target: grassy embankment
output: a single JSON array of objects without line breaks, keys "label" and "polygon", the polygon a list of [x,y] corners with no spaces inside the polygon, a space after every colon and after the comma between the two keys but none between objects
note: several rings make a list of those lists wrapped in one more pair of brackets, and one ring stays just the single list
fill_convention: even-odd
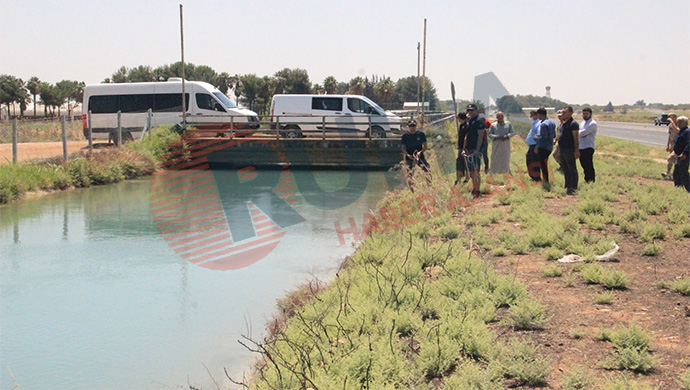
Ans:
[{"label": "grassy embankment", "polygon": [[0,204],[6,203],[19,199],[27,192],[61,190],[73,187],[86,187],[117,182],[131,178],[153,174],[162,156],[170,146],[181,142],[180,136],[166,128],[155,128],[151,137],[127,143],[123,148],[104,150],[89,155],[85,152],[74,153],[66,162],[59,159],[55,159],[25,163],[5,164],[0,165]]},{"label": "grassy embankment", "polygon": [[[569,252],[584,256],[588,262],[573,266],[565,278],[566,285],[602,285],[601,303],[630,288],[631,279],[614,265],[594,261],[594,256],[612,248],[612,239],[624,237],[661,246],[664,240],[673,243],[690,238],[689,205],[685,191],[647,181],[658,178],[663,165],[648,158],[658,153],[648,146],[601,138],[601,144],[612,153],[596,157],[599,178],[596,184],[583,185],[577,197],[566,197],[561,174],[557,174],[551,192],[523,181],[517,171],[524,163],[525,143],[513,142],[512,164],[517,181],[496,177],[493,185],[483,184],[484,200],[478,204],[471,203],[468,187],[452,187],[454,172],[444,176],[437,172],[429,182],[417,171],[415,193],[402,189],[386,194],[372,223],[371,233],[328,285],[309,283],[278,302],[279,314],[268,326],[268,335],[262,340],[248,340],[248,347],[260,353],[248,387],[256,389],[501,389],[508,386],[526,388],[545,386],[567,389],[648,389],[645,379],[635,375],[655,373],[660,359],[648,332],[632,321],[588,335],[582,331],[571,336],[596,338],[600,343],[611,342],[610,350],[603,346],[608,358],[559,372],[537,339],[540,330],[549,328],[552,314],[517,276],[517,264],[514,273],[497,273],[495,259],[521,255],[531,259],[555,259]],[[680,294],[689,294],[687,277],[655,288],[673,288]],[[690,370],[670,373],[682,390],[690,387]],[[574,198],[575,207],[553,209],[545,206],[547,202]],[[560,276],[564,270],[555,261],[544,272],[544,278]],[[615,211],[615,204],[624,199],[633,206],[624,216]],[[427,130],[428,139],[447,134],[447,129]],[[616,156],[614,152],[628,151],[635,159]],[[431,156],[432,165],[438,166],[437,157]],[[453,148],[446,136],[445,147]]]}]

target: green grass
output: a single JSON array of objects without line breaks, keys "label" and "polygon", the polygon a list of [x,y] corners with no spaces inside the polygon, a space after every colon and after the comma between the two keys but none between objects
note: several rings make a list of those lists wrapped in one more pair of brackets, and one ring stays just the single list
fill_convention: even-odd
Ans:
[{"label": "green grass", "polygon": [[615,297],[615,293],[612,291],[606,291],[602,292],[594,293],[595,303],[603,305],[610,305]]},{"label": "green grass", "polygon": [[0,204],[6,203],[19,199],[27,192],[60,190],[72,187],[86,187],[117,182],[127,179],[152,174],[155,169],[156,164],[160,162],[169,146],[180,142],[180,137],[164,128],[156,129],[151,137],[147,137],[142,141],[133,141],[127,144],[124,148],[104,150],[88,155],[82,153],[72,155],[68,161],[54,160],[0,165]]},{"label": "green grass", "polygon": [[559,265],[555,264],[551,264],[542,268],[542,275],[546,277],[558,277],[562,276],[562,270]]},{"label": "green grass", "polygon": [[[17,128],[18,142],[57,142],[62,140],[62,127],[60,119],[48,121],[43,121],[19,120]],[[66,133],[68,141],[75,141],[84,140],[83,131],[83,124],[81,120],[70,121],[66,120]],[[0,143],[12,143],[12,121],[0,122]]]}]

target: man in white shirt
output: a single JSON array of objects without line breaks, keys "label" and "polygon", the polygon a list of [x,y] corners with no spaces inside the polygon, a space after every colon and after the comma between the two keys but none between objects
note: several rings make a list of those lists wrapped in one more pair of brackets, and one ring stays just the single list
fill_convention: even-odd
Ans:
[{"label": "man in white shirt", "polygon": [[593,164],[593,157],[595,145],[595,140],[597,129],[597,122],[592,117],[592,112],[591,108],[584,108],[582,111],[582,115],[583,121],[579,130],[579,140],[580,164],[584,171],[585,182],[590,183],[595,182],[595,172]]}]

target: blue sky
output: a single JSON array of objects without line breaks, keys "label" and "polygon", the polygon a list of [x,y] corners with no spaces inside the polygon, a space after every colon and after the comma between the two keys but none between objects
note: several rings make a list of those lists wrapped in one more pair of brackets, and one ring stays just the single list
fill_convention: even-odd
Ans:
[{"label": "blue sky", "polygon": [[[472,97],[474,76],[493,71],[512,94],[543,94],[545,85],[552,86],[552,96],[570,103],[613,104],[633,103],[641,98],[648,102],[689,103],[690,75],[690,0],[510,1],[302,1],[231,1],[201,0],[184,2],[185,60],[232,74],[270,75],[285,67],[306,69],[315,84],[331,74],[343,82],[356,76],[385,75],[395,79],[417,74],[417,42],[423,41],[423,19],[427,19],[426,75],[435,83],[440,99],[450,99],[450,81],[455,83],[458,98]],[[97,84],[123,65],[131,67],[143,64],[154,67],[180,60],[179,1],[158,0],[78,1],[0,0],[0,72],[27,79],[33,75],[53,83],[66,78]]]}]

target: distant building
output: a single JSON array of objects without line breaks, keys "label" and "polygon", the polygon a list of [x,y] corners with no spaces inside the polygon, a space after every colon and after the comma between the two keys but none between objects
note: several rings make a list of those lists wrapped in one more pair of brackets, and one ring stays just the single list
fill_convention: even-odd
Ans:
[{"label": "distant building", "polygon": [[[420,109],[422,105],[421,102],[417,103],[418,102],[404,102],[403,106],[403,110],[417,110],[419,104]],[[424,102],[424,111],[428,111],[429,109],[429,102]]]}]

